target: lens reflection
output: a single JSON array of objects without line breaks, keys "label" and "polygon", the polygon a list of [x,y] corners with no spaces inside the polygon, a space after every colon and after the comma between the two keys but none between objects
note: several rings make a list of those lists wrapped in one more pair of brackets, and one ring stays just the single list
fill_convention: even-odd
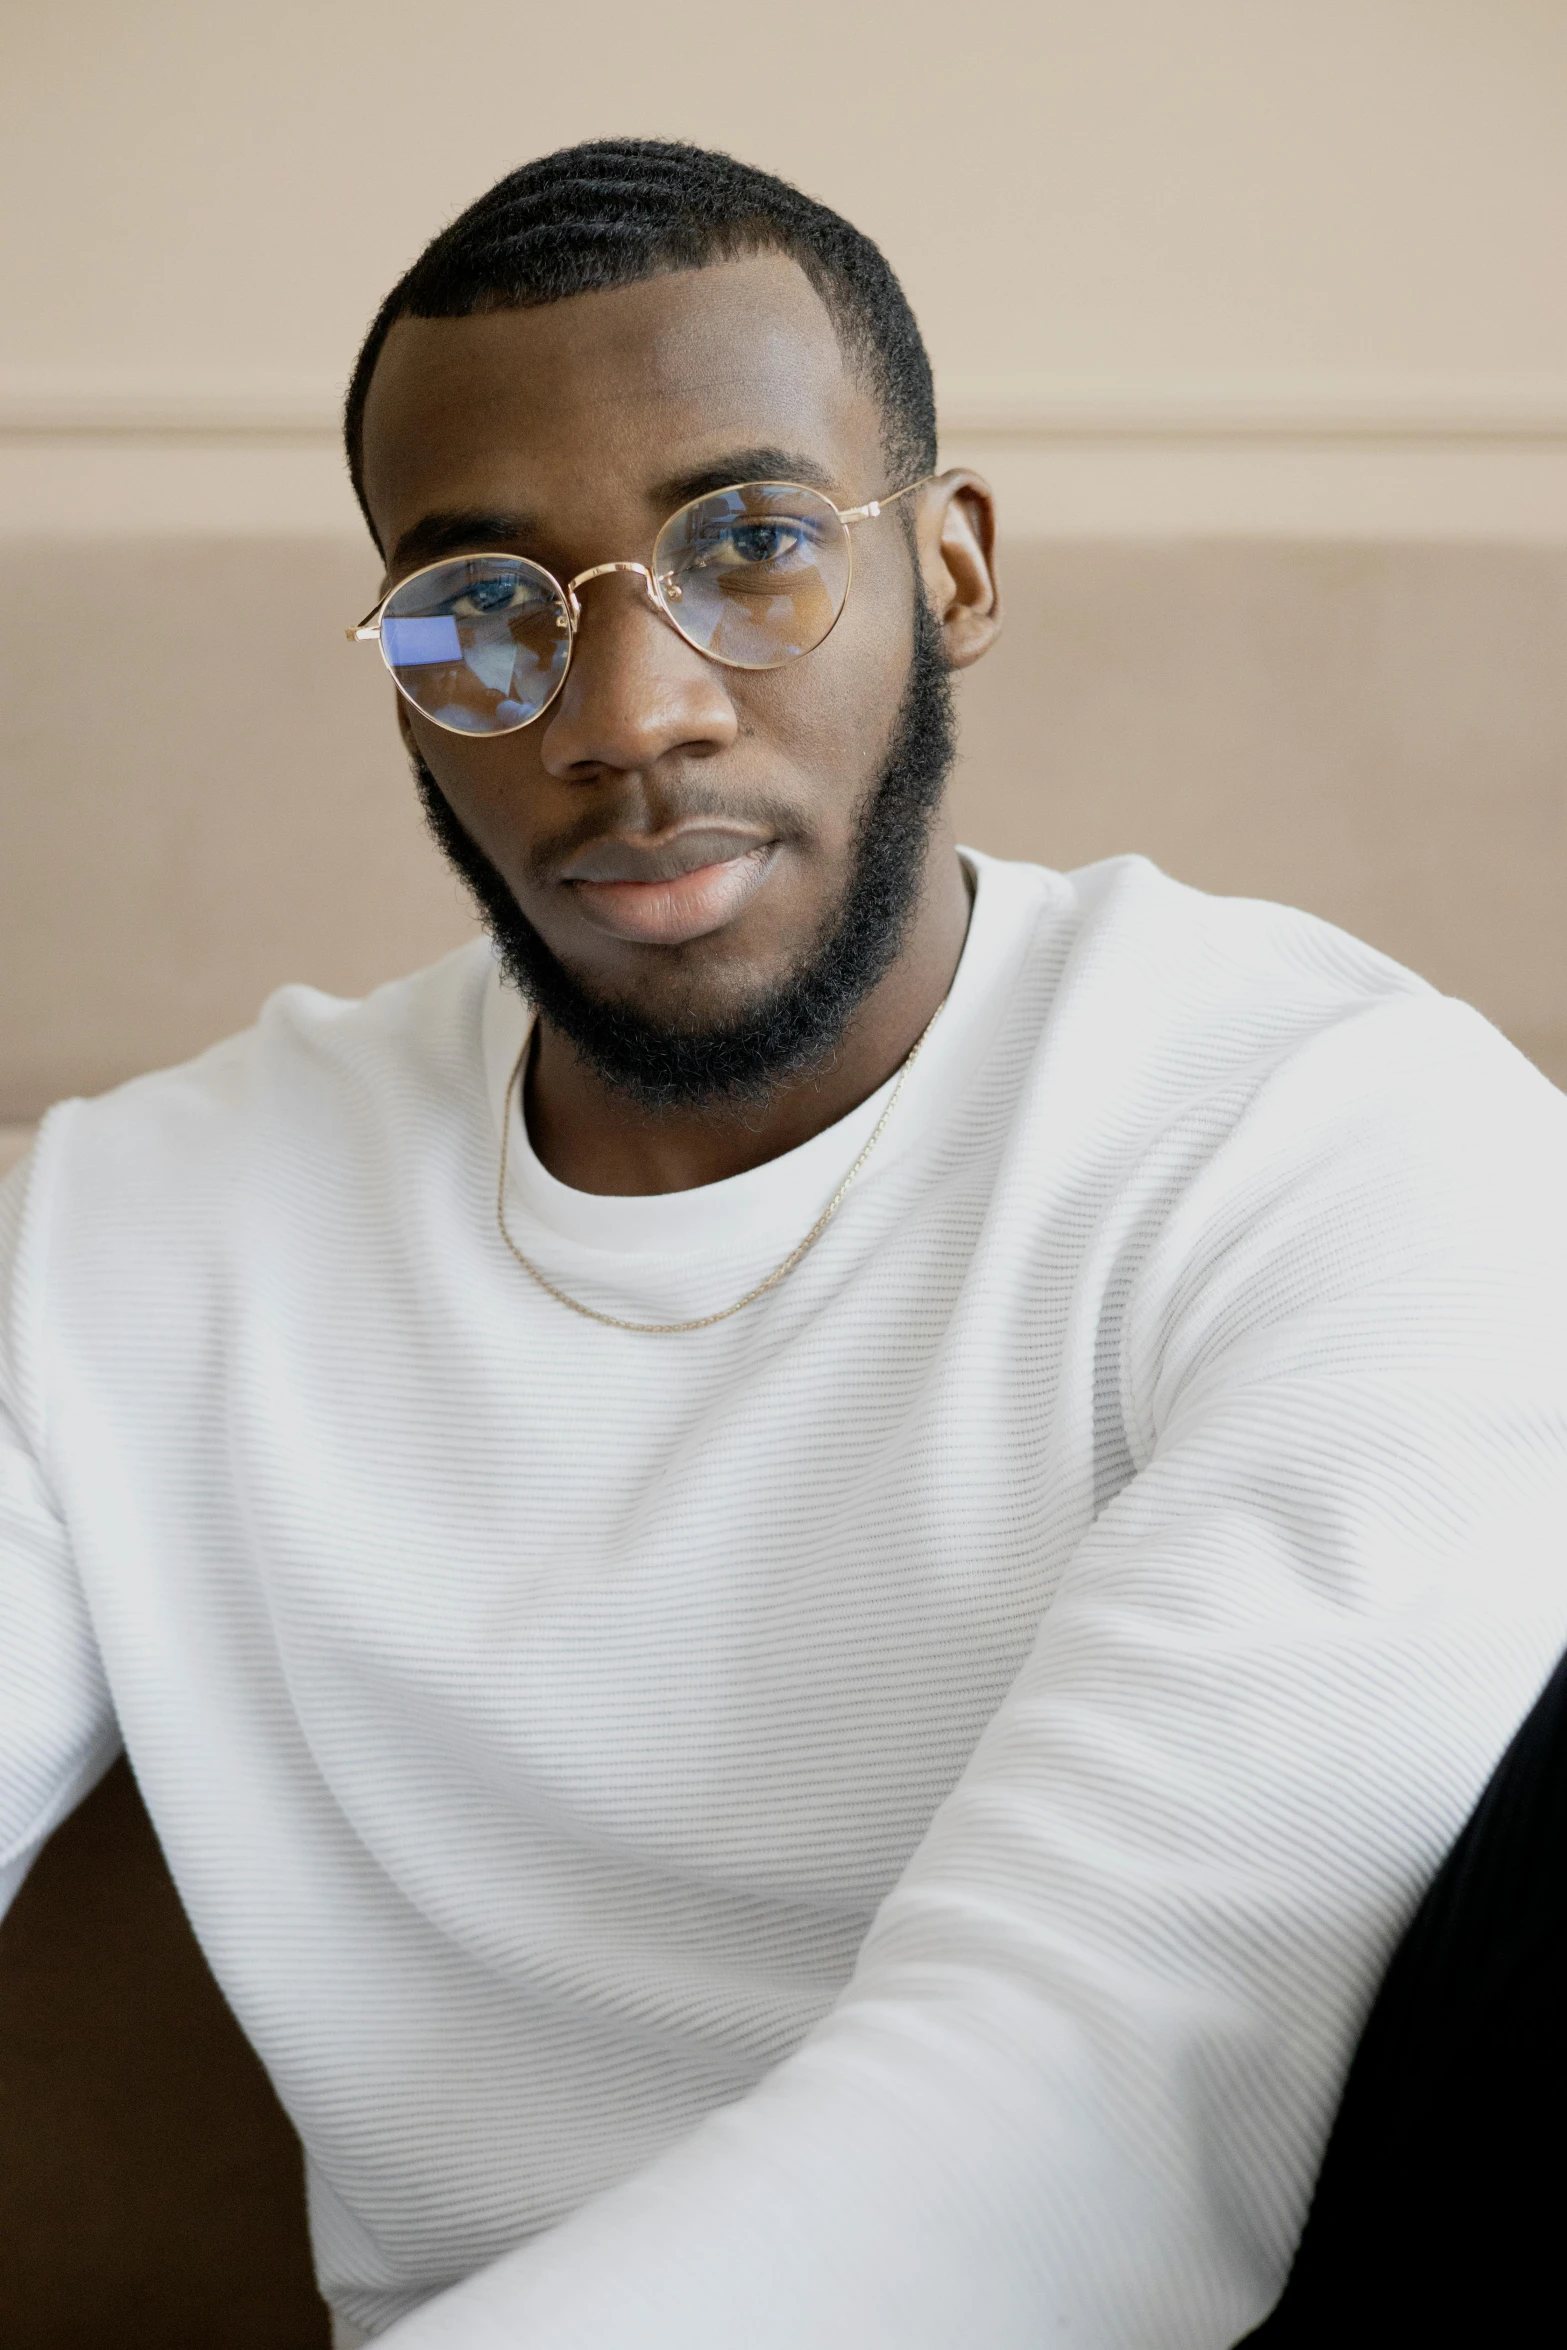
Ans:
[{"label": "lens reflection", "polygon": [[487,555],[460,558],[430,566],[401,583],[383,608],[380,647],[396,682],[411,703],[438,724],[455,731],[478,734],[506,733],[530,722],[549,703],[564,675],[570,647],[569,624],[561,595],[549,575],[521,557]]},{"label": "lens reflection", "polygon": [[851,565],[848,530],[830,500],[797,484],[757,483],[723,490],[692,501],[667,521],[655,545],[654,570],[661,599],[679,630],[697,649],[734,667],[763,669],[777,666],[817,647],[828,634],[845,606]]}]

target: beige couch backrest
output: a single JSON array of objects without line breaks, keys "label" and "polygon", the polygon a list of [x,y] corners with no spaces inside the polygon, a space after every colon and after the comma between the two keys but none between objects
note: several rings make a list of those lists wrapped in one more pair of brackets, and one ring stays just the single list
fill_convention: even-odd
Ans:
[{"label": "beige couch backrest", "polygon": [[[1009,624],[997,653],[963,682],[964,756],[956,791],[962,833],[979,846],[1064,866],[1135,848],[1203,887],[1283,897],[1328,915],[1476,1003],[1557,1076],[1567,1076],[1567,927],[1558,914],[1567,855],[1567,551],[1546,546],[1022,543],[1003,550]],[[374,593],[372,559],[349,540],[125,541],[90,549],[5,547],[4,785],[0,787],[0,1126],[22,1127],[53,1099],[178,1059],[249,1021],[270,988],[292,978],[354,993],[472,934],[467,907],[424,837],[391,722],[391,690],[372,647],[346,645],[341,631]],[[77,592],[79,564],[115,629],[87,641],[62,628],[40,577]]]}]

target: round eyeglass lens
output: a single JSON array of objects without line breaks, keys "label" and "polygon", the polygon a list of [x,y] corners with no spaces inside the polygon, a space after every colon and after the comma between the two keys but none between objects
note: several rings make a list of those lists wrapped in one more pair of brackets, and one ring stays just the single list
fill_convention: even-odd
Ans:
[{"label": "round eyeglass lens", "polygon": [[731,666],[750,669],[774,668],[817,647],[832,630],[845,604],[851,572],[849,533],[833,504],[819,493],[796,485],[756,482],[694,499],[669,519],[656,541],[653,569],[658,596],[679,631],[698,650]]},{"label": "round eyeglass lens", "polygon": [[414,706],[441,727],[462,733],[493,734],[513,731],[537,717],[554,696],[565,673],[570,649],[570,623],[561,593],[549,574],[521,557],[498,555],[465,557],[430,565],[401,583],[384,606],[380,624],[380,649],[398,687]]}]

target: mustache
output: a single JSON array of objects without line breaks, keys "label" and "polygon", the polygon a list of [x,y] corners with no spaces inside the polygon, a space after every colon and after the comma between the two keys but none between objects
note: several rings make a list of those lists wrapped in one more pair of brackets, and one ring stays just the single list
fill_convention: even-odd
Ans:
[{"label": "mustache", "polygon": [[[830,1061],[848,1021],[899,953],[918,897],[934,820],[956,751],[955,708],[939,630],[922,597],[915,597],[913,651],[901,708],[879,771],[853,785],[854,843],[846,881],[793,965],[710,1025],[677,1016],[664,1025],[632,1001],[596,995],[545,944],[502,877],[458,819],[430,768],[413,752],[412,763],[428,827],[478,905],[506,977],[617,1092],[646,1112],[728,1114],[765,1099],[777,1085]],[[642,778],[592,795],[583,812],[530,852],[554,868],[540,877],[547,885],[568,861],[605,842],[630,817],[760,824],[780,840],[805,836],[795,812],[745,790],[721,791],[691,764],[649,786]]]}]

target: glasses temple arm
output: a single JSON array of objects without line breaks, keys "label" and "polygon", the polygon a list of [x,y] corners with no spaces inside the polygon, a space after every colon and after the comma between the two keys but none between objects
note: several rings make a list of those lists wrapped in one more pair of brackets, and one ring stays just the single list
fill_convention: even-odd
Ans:
[{"label": "glasses temple arm", "polygon": [[840,510],[840,520],[846,525],[851,525],[861,520],[877,518],[887,507],[925,486],[937,477],[930,475],[906,485],[898,491],[850,510]]},{"label": "glasses temple arm", "polygon": [[381,617],[389,597],[390,591],[382,596],[361,621],[345,629],[345,638],[349,641],[376,641],[380,637]]}]

